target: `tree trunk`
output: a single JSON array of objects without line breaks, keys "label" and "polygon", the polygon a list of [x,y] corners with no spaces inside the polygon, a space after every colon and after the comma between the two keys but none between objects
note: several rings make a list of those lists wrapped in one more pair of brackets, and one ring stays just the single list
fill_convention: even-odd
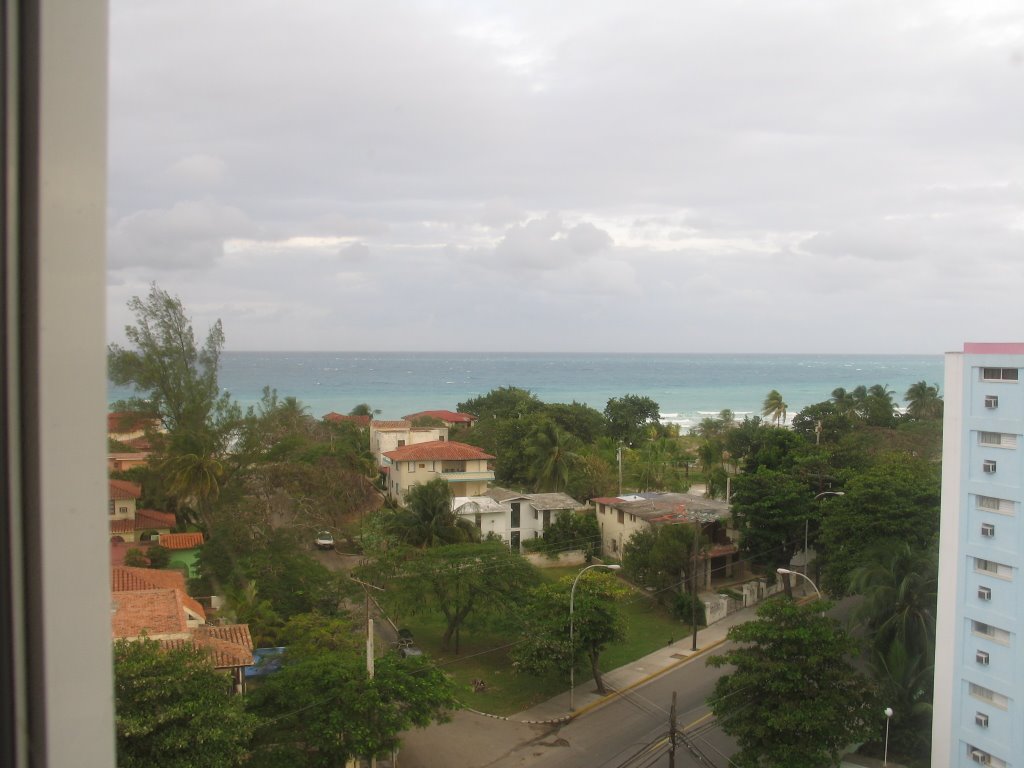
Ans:
[{"label": "tree trunk", "polygon": [[599,657],[599,651],[592,648],[589,652],[590,659],[593,677],[596,685],[597,692],[603,695],[607,693],[603,683],[602,673],[598,665]]}]

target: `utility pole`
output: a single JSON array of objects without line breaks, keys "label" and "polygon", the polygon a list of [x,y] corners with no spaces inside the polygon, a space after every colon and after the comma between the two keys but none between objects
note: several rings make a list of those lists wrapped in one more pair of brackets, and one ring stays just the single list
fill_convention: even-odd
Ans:
[{"label": "utility pole", "polygon": [[622,461],[622,452],[623,446],[620,444],[617,449],[618,471],[618,496],[622,497],[622,484],[623,480]]},{"label": "utility pole", "polygon": [[668,754],[669,760],[669,768],[675,768],[676,735],[677,727],[676,706],[677,694],[674,690],[672,693],[672,701],[670,710],[669,733],[669,750]]}]

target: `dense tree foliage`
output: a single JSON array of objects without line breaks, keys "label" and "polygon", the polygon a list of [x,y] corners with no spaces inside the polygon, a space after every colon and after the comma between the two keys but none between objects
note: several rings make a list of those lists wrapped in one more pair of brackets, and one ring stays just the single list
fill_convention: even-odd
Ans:
[{"label": "dense tree foliage", "polygon": [[625,623],[617,602],[627,591],[613,575],[592,570],[582,576],[576,586],[573,603],[573,640],[570,644],[570,593],[574,577],[568,577],[554,584],[546,584],[534,590],[518,620],[522,631],[522,641],[513,649],[512,656],[519,669],[534,674],[567,673],[571,664],[579,668],[583,661],[588,661],[599,693],[606,693],[599,663],[601,654],[606,647],[624,637]]},{"label": "dense tree foliage", "polygon": [[648,397],[632,394],[628,394],[621,397],[609,399],[604,410],[604,414],[607,420],[607,435],[629,446],[637,445],[645,435],[647,428],[660,423],[660,408],[657,402]]},{"label": "dense tree foliage", "polygon": [[428,482],[413,486],[407,493],[405,507],[394,511],[388,515],[386,524],[389,530],[400,541],[411,546],[423,548],[472,541],[479,538],[479,532],[471,521],[456,514],[452,508],[452,496],[449,484],[442,478],[436,478]]},{"label": "dense tree foliage", "polygon": [[770,574],[780,566],[788,566],[795,553],[803,547],[804,535],[808,521],[817,519],[818,507],[813,503],[814,492],[803,480],[786,471],[774,470],[761,466],[754,473],[740,475],[733,479],[732,513],[735,524],[740,533],[740,546],[752,562],[763,565]]},{"label": "dense tree foliage", "polygon": [[499,541],[487,541],[479,543],[445,545],[408,553],[410,558],[394,563],[395,570],[389,573],[371,567],[365,575],[381,582],[387,590],[386,599],[403,614],[433,612],[442,614],[446,627],[441,641],[442,649],[449,650],[455,640],[455,651],[458,652],[458,632],[472,621],[482,622],[499,617],[516,608],[523,591],[536,582],[537,575],[523,557]]},{"label": "dense tree foliage", "polygon": [[[402,659],[392,652],[376,660],[373,678],[368,675],[364,653],[358,646],[351,646],[340,635],[345,629],[335,621],[325,622],[306,616],[294,619],[284,631],[287,637],[302,638],[302,642],[289,646],[284,665],[249,696],[249,708],[264,717],[268,725],[258,732],[248,764],[254,768],[277,768],[281,766],[333,768],[360,756],[386,756],[399,747],[401,732],[447,720],[449,711],[458,708],[453,684],[444,673],[421,658]],[[306,633],[314,634],[312,643]]]},{"label": "dense tree foliage", "polygon": [[831,594],[838,596],[848,594],[851,572],[864,561],[865,553],[879,543],[889,540],[902,541],[919,551],[928,549],[938,531],[940,466],[902,453],[876,463],[865,471],[850,475],[843,485],[844,496],[832,499],[821,521],[820,545],[824,561],[823,584]]},{"label": "dense tree foliage", "polygon": [[858,646],[835,621],[821,613],[826,604],[815,602],[801,606],[789,600],[771,600],[760,605],[756,620],[730,628],[728,638],[740,646],[707,660],[710,666],[734,668],[718,680],[708,703],[723,731],[735,738],[740,749],[731,761],[746,768],[815,768],[836,764],[844,748],[876,733],[883,722],[882,708],[866,678],[854,669],[850,661]]},{"label": "dense tree foliage", "polygon": [[242,699],[232,694],[230,676],[215,670],[207,654],[191,645],[165,650],[154,640],[143,639],[134,641],[118,640],[114,645],[117,763],[122,768],[205,768],[240,765],[244,760],[250,736],[257,720],[243,710]]},{"label": "dense tree foliage", "polygon": [[600,550],[601,534],[595,515],[591,513],[578,514],[573,511],[561,511],[545,530],[542,537],[523,541],[524,550],[543,552],[555,557],[560,553],[575,550],[583,550],[588,560]]},{"label": "dense tree foliage", "polygon": [[131,349],[112,343],[108,349],[108,375],[116,385],[134,387],[137,396],[123,405],[125,410],[156,414],[169,432],[205,434],[213,427],[227,427],[241,415],[218,385],[219,358],[224,344],[224,334],[219,319],[212,327],[203,346],[198,346],[193,329],[180,300],[153,284],[146,298],[133,297],[128,305],[135,316],[135,324],[124,328]]}]

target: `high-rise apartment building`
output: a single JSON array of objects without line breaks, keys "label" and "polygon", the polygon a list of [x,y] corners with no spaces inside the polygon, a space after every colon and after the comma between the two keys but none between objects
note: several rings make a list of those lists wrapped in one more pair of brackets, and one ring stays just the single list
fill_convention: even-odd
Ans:
[{"label": "high-rise apartment building", "polygon": [[965,343],[963,351],[946,354],[939,582],[932,761],[933,766],[1024,766],[1024,645],[1024,587],[1021,569],[1024,546],[1024,354],[1024,343]]}]

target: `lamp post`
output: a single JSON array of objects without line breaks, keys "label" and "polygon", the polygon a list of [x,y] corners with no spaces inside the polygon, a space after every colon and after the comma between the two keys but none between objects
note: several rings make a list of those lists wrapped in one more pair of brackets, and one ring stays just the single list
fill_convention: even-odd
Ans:
[{"label": "lamp post", "polygon": [[[809,570],[809,516],[805,520],[804,564],[804,575],[806,576]],[[826,491],[817,494],[813,498],[813,502],[828,496],[844,496],[845,492]]]},{"label": "lamp post", "polygon": [[777,573],[781,575],[796,575],[806,580],[814,589],[819,600],[823,599],[819,589],[814,582],[806,575],[799,572],[779,567],[781,568],[777,568]]},{"label": "lamp post", "polygon": [[570,592],[570,694],[569,712],[574,712],[574,680],[575,658],[574,633],[574,597],[575,589],[580,579],[585,572],[594,568],[602,568],[613,571],[620,570],[621,566],[617,564],[593,564],[580,570],[573,582]]},{"label": "lamp post", "polygon": [[891,707],[887,707],[883,710],[886,717],[886,731],[883,762],[883,768],[887,765],[887,757],[889,734],[889,727],[891,718],[894,713],[893,709]]},{"label": "lamp post", "polygon": [[693,551],[691,571],[691,607],[692,651],[697,651],[697,603],[698,595],[696,575],[699,541],[704,525],[717,521],[717,516],[714,512],[698,511],[690,514],[695,524],[693,543]]}]

